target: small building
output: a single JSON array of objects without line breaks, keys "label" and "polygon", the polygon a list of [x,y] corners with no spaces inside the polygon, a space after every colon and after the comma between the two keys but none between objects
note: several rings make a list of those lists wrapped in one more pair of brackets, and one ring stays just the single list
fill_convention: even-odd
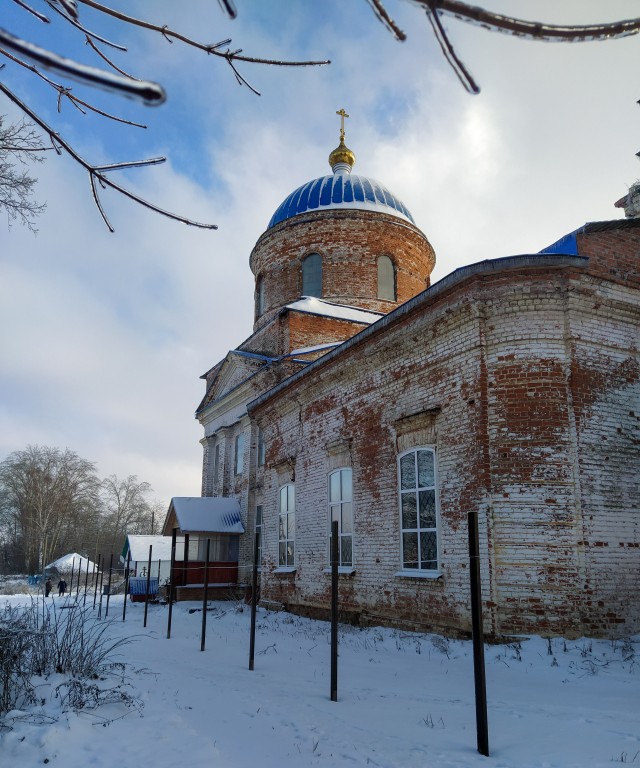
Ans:
[{"label": "small building", "polygon": [[74,552],[60,557],[46,566],[45,571],[49,576],[48,572],[56,573],[61,575],[68,576],[72,573],[76,574],[79,572],[93,574],[97,571],[97,565],[84,556]]},{"label": "small building", "polygon": [[[175,531],[177,552],[182,556],[174,564],[173,584],[177,601],[202,599],[205,582],[212,597],[222,597],[241,586],[245,579],[239,577],[238,557],[239,551],[239,536],[245,532],[241,519],[239,502],[233,498],[174,497],[171,501],[163,532],[170,544]],[[207,548],[209,552],[207,567]]]},{"label": "small building", "polygon": [[149,565],[149,555],[151,546],[151,566],[150,570],[151,576],[157,579],[161,585],[170,579],[171,557],[171,539],[161,535],[127,535],[119,561],[126,567],[130,553],[130,577],[139,578],[146,578]]}]

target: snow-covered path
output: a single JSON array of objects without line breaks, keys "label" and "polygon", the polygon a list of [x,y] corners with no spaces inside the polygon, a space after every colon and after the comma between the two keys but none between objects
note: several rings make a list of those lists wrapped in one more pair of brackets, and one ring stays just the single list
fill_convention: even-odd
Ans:
[{"label": "snow-covered path", "polygon": [[[549,656],[547,640],[532,638],[515,645],[487,646],[486,657],[491,758],[483,758],[476,750],[471,643],[386,629],[341,628],[338,703],[329,700],[329,626],[325,623],[259,610],[254,672],[248,670],[250,612],[232,603],[214,603],[208,615],[206,651],[200,652],[201,611],[195,602],[174,606],[171,640],[167,640],[167,606],[149,606],[148,628],[143,628],[143,605],[128,604],[126,623],[121,622],[122,597],[113,597],[110,606],[111,633],[136,638],[125,646],[128,690],[145,704],[141,712],[113,703],[91,711],[63,711],[53,692],[60,679],[45,680],[39,690],[43,704],[27,713],[11,712],[0,735],[0,763],[25,768],[46,764],[74,768],[152,765],[161,768],[184,764],[228,768],[307,766],[378,766],[402,768],[492,766],[499,768],[566,768],[640,762],[640,667],[633,657],[640,643],[553,639]],[[0,604],[24,602],[25,596],[0,597]]]}]

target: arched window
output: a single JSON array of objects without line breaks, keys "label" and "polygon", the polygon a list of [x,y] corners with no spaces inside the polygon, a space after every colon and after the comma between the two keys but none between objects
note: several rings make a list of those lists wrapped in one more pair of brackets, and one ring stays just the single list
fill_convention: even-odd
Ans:
[{"label": "arched window", "polygon": [[295,563],[295,487],[292,483],[280,487],[279,502],[279,531],[278,535],[279,549],[278,562],[280,567],[293,567]]},{"label": "arched window", "polygon": [[302,262],[302,296],[322,297],[322,259],[319,253],[312,253],[305,257]]},{"label": "arched window", "polygon": [[352,496],[352,468],[343,468],[332,472],[329,476],[329,551],[331,551],[331,526],[333,521],[338,521],[339,553],[339,566],[346,567],[353,565],[353,519]]},{"label": "arched window", "polygon": [[256,320],[263,314],[264,310],[265,295],[264,294],[264,280],[262,276],[259,276],[256,281],[255,302],[255,308]]},{"label": "arched window", "polygon": [[420,447],[401,454],[398,461],[401,527],[402,567],[407,570],[438,571],[439,567],[438,524],[438,506],[435,450],[430,447]]},{"label": "arched window", "polygon": [[379,299],[396,301],[396,291],[395,268],[394,264],[389,256],[383,255],[378,258],[378,282],[377,295]]}]

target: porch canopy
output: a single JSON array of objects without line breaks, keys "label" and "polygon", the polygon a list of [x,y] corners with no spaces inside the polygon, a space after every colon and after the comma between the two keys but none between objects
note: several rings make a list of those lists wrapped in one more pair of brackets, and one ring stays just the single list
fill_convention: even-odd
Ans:
[{"label": "porch canopy", "polygon": [[178,528],[178,534],[243,534],[245,530],[241,520],[239,503],[237,499],[224,497],[174,497],[171,501],[168,514],[163,527],[163,535],[171,536],[174,528]]},{"label": "porch canopy", "polygon": [[[245,531],[241,519],[239,502],[236,498],[216,497],[173,497],[162,533],[170,537],[176,530],[176,535],[184,538],[184,560],[175,563],[172,581],[176,587],[190,588],[203,586],[206,577],[208,585],[227,586],[238,584],[238,560],[239,538]],[[178,589],[178,599],[191,599],[184,590]],[[205,566],[206,551],[209,550],[209,571]]]}]

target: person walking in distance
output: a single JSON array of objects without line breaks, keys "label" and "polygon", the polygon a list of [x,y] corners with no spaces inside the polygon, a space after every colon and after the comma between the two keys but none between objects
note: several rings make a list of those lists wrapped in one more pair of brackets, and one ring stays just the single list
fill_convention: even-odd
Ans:
[{"label": "person walking in distance", "polygon": [[52,584],[51,579],[48,578],[45,583],[45,597],[48,597],[52,589]]},{"label": "person walking in distance", "polygon": [[58,583],[59,596],[64,596],[65,592],[66,594],[67,585],[66,581],[62,578],[61,579]]}]

